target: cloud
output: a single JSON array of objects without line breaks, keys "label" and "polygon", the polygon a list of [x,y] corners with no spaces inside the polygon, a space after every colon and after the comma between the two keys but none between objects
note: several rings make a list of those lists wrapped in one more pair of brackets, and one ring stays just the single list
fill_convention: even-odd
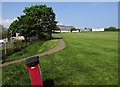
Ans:
[{"label": "cloud", "polygon": [[8,28],[13,21],[17,19],[16,18],[12,19],[4,19],[0,18],[0,25],[5,25],[3,26]]},{"label": "cloud", "polygon": [[57,25],[65,25],[63,23],[59,22],[58,21]]},{"label": "cloud", "polygon": [[61,23],[63,22],[58,22],[57,25],[61,25],[70,26],[74,26],[74,27],[79,29],[80,27],[69,24]]},{"label": "cloud", "polygon": [[59,22],[56,24],[59,25],[71,26],[70,24],[67,24]]}]

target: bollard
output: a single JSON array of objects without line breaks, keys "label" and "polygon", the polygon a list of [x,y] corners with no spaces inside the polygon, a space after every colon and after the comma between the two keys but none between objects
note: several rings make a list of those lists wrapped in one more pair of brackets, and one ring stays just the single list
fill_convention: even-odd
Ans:
[{"label": "bollard", "polygon": [[43,87],[43,84],[41,72],[39,64],[39,56],[34,56],[36,57],[32,57],[28,59],[26,59],[26,68],[29,72],[30,77],[31,81],[32,87]]}]

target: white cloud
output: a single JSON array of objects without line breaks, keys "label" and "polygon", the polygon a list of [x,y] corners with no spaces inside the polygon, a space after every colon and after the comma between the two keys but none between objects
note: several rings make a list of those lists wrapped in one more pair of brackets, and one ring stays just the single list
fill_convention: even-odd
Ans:
[{"label": "white cloud", "polygon": [[59,22],[58,21],[57,25],[65,25],[63,23]]},{"label": "white cloud", "polygon": [[3,26],[8,28],[10,25],[16,18],[14,19],[4,19],[0,18],[0,24],[3,25],[5,25]]},{"label": "white cloud", "polygon": [[67,24],[59,22],[56,24],[59,25],[71,26],[70,24]]},{"label": "white cloud", "polygon": [[57,25],[61,25],[70,26],[74,26],[76,28],[80,28],[80,27],[72,25],[59,22],[58,21]]}]

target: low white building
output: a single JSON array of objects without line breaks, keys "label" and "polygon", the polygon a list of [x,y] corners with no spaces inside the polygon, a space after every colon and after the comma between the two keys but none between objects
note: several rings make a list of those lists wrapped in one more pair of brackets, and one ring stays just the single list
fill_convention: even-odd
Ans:
[{"label": "low white building", "polygon": [[92,32],[97,32],[104,31],[104,28],[92,28],[92,30],[91,28]]},{"label": "low white building", "polygon": [[78,30],[74,30],[71,32],[81,32]]},{"label": "low white building", "polygon": [[81,27],[80,32],[89,32],[90,30],[91,29],[86,29],[82,28]]},{"label": "low white building", "polygon": [[61,33],[62,31],[63,33],[66,32],[71,32],[71,28],[74,28],[74,26],[69,26],[61,25],[57,25],[59,28]]},{"label": "low white building", "polygon": [[53,30],[51,31],[60,33],[62,31],[58,30]]},{"label": "low white building", "polygon": [[68,32],[69,34],[70,30],[64,29],[63,29],[60,31],[64,33]]}]

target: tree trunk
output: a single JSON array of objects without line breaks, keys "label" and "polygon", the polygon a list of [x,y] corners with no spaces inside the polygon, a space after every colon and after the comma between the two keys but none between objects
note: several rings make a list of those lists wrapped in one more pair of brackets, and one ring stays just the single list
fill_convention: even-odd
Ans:
[{"label": "tree trunk", "polygon": [[25,42],[27,42],[27,37],[23,37],[25,38]]},{"label": "tree trunk", "polygon": [[27,46],[28,38],[29,37],[25,37],[25,46]]},{"label": "tree trunk", "polygon": [[39,34],[37,34],[37,35],[38,38],[36,39],[40,40],[41,39],[41,35]]},{"label": "tree trunk", "polygon": [[48,32],[49,36],[49,39],[53,38],[52,37],[52,30]]}]

